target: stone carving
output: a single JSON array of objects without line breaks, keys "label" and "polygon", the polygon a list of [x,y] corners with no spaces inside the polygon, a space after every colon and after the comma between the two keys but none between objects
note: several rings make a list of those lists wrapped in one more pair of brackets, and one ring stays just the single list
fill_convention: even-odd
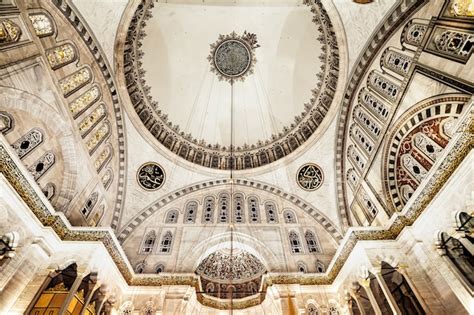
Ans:
[{"label": "stone carving", "polygon": [[65,97],[69,96],[71,94],[79,89],[89,82],[90,82],[92,78],[92,74],[89,68],[85,67],[81,69],[62,79],[59,82],[60,87]]},{"label": "stone carving", "polygon": [[56,192],[56,188],[55,184],[51,183],[47,183],[43,189],[42,190],[43,194],[45,195],[47,199],[51,201],[54,196],[55,196]]},{"label": "stone carving", "polygon": [[17,154],[20,159],[24,158],[27,154],[31,152],[43,142],[43,133],[39,129],[35,128],[28,132],[15,142],[11,145]]},{"label": "stone carving", "polygon": [[359,94],[359,103],[364,104],[366,108],[368,108],[379,120],[384,121],[387,119],[390,112],[390,107],[381,100],[376,97],[365,88],[362,88]]},{"label": "stone carving", "polygon": [[366,159],[359,153],[357,149],[355,149],[354,145],[350,145],[348,148],[347,155],[352,164],[355,165],[359,172],[361,172],[364,170],[366,163]]},{"label": "stone carving", "polygon": [[454,16],[461,17],[474,17],[474,4],[472,0],[453,0],[451,3],[449,12]]},{"label": "stone carving", "polygon": [[374,70],[369,74],[368,81],[368,85],[382,96],[388,100],[393,102],[396,101],[397,96],[400,89],[398,85],[387,78],[381,73],[378,71]]},{"label": "stone carving", "polygon": [[[141,49],[141,40],[146,34],[143,28],[147,20],[152,16],[151,11],[154,3],[143,1],[136,11],[129,28],[128,35],[126,39],[127,44],[131,49],[126,50],[124,56],[124,69],[125,80],[130,98],[136,112],[153,136],[167,148],[181,157],[193,163],[207,167],[219,169],[248,169],[268,164],[288,155],[305,142],[318,128],[332,103],[339,72],[339,58],[337,41],[331,20],[320,1],[306,3],[310,8],[313,15],[313,21],[319,34],[315,39],[321,42],[322,46],[320,58],[323,62],[320,73],[316,74],[316,85],[312,92],[312,96],[301,115],[295,116],[295,122],[285,127],[278,134],[272,135],[270,139],[258,141],[259,142],[231,148],[216,144],[210,144],[201,139],[196,139],[192,135],[181,132],[179,126],[170,122],[166,113],[161,111],[157,102],[153,100],[150,94],[150,88],[144,79],[144,70],[141,66],[141,59],[144,53]],[[247,41],[251,42],[257,40],[254,36],[247,33]],[[223,48],[228,47],[232,44],[227,44]]]},{"label": "stone carving", "polygon": [[370,115],[359,105],[357,105],[354,109],[354,118],[356,122],[366,130],[367,130],[373,139],[377,139],[381,132],[382,128],[379,123],[378,123],[373,119],[371,115]]},{"label": "stone carving", "polygon": [[49,36],[54,34],[54,31],[53,24],[50,18],[45,14],[39,13],[41,14],[33,14],[29,15],[29,18],[32,24],[36,34],[39,37],[44,37]]},{"label": "stone carving", "polygon": [[45,54],[48,61],[52,69],[55,70],[72,62],[76,60],[77,58],[76,48],[70,43],[67,43],[56,47],[46,50]]},{"label": "stone carving", "polygon": [[139,184],[143,189],[148,190],[156,190],[160,188],[164,184],[165,180],[165,175],[164,171],[160,165],[153,162],[149,162],[142,165],[139,169],[137,175],[137,180]]},{"label": "stone carving", "polygon": [[253,73],[253,68],[256,61],[255,54],[255,49],[261,46],[257,42],[257,38],[255,34],[249,33],[246,30],[243,35],[238,35],[234,32],[228,35],[220,35],[217,41],[211,45],[211,52],[208,58],[211,65],[211,71],[215,73],[219,78],[219,80],[225,80],[231,83],[244,80],[246,76]]},{"label": "stone carving", "polygon": [[353,124],[350,128],[350,134],[351,136],[359,146],[359,147],[363,148],[364,151],[369,157],[374,147],[374,143],[370,139],[359,127]]},{"label": "stone carving", "polygon": [[21,35],[21,30],[19,26],[11,20],[9,19],[0,19],[0,45],[16,42],[18,41]]},{"label": "stone carving", "polygon": [[412,62],[412,58],[391,48],[387,48],[384,52],[383,56],[381,58],[381,62],[384,67],[391,70],[400,75],[405,76],[407,75],[410,68]]},{"label": "stone carving", "polygon": [[96,159],[94,163],[95,168],[97,172],[101,172],[100,171],[107,163],[110,159],[112,155],[112,150],[110,146],[111,145],[106,145],[104,149],[101,151],[99,155]]},{"label": "stone carving", "polygon": [[300,187],[305,190],[311,191],[315,190],[322,186],[323,180],[323,172],[319,166],[312,163],[308,163],[300,167],[300,168],[297,172],[297,182]]}]

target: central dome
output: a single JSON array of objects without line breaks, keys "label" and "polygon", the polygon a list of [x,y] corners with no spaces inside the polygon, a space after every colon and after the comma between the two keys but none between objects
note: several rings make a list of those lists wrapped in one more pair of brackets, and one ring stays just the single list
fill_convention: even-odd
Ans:
[{"label": "central dome", "polygon": [[161,3],[138,9],[130,27],[129,38],[132,49],[125,52],[125,64],[130,61],[132,66],[126,76],[130,96],[135,109],[146,126],[161,143],[185,159],[204,166],[221,169],[244,169],[264,165],[288,155],[309,138],[319,126],[331,103],[337,80],[337,45],[329,18],[320,3],[308,6],[296,3],[274,5],[270,3],[255,5],[236,4],[232,5],[210,5],[197,3],[193,4]]}]

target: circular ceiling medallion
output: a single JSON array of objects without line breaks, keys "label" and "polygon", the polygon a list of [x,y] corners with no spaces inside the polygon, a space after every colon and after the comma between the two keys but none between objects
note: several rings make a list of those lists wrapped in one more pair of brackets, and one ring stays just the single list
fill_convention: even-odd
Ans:
[{"label": "circular ceiling medallion", "polygon": [[318,165],[311,163],[307,163],[300,167],[297,173],[297,182],[299,186],[303,189],[308,191],[312,191],[316,190],[322,186],[324,176],[322,169]]},{"label": "circular ceiling medallion", "polygon": [[245,31],[243,35],[239,36],[234,32],[225,36],[220,34],[218,41],[211,45],[211,52],[208,58],[211,64],[211,71],[217,74],[220,80],[226,80],[232,83],[236,80],[242,80],[249,74],[253,73],[253,67],[256,61],[254,50],[259,47],[256,35]]},{"label": "circular ceiling medallion", "polygon": [[165,173],[162,167],[158,164],[154,162],[147,162],[140,167],[137,173],[137,180],[139,184],[143,189],[151,191],[159,189],[163,185],[165,181]]},{"label": "circular ceiling medallion", "polygon": [[[223,170],[244,170],[266,165],[290,155],[307,141],[319,128],[332,105],[339,78],[339,49],[335,32],[329,16],[320,1],[305,2],[308,6],[295,5],[282,9],[264,4],[254,7],[244,6],[237,11],[231,8],[207,5],[174,7],[149,1],[136,11],[127,32],[126,45],[131,48],[124,51],[123,75],[131,103],[138,117],[154,138],[167,149],[181,158],[200,166]],[[216,30],[217,25],[232,33],[219,34]],[[256,33],[250,33],[242,29],[243,25]],[[217,15],[221,24],[211,22]],[[229,124],[231,118],[236,124]],[[176,22],[181,27],[175,28]],[[257,64],[256,51],[259,59]]]}]

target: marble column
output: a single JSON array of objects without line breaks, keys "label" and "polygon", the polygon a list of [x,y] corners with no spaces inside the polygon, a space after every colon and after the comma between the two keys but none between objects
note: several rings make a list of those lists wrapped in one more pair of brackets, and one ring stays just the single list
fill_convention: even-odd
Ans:
[{"label": "marble column", "polygon": [[381,315],[382,313],[379,305],[378,304],[376,299],[370,287],[370,279],[361,279],[360,281],[359,279],[359,284],[364,288],[366,292],[372,307],[376,315]]},{"label": "marble column", "polygon": [[393,296],[390,291],[390,290],[385,281],[385,280],[382,275],[381,270],[380,268],[374,268],[373,272],[374,276],[375,274],[376,280],[379,284],[387,300],[394,315],[400,315],[402,314]]}]

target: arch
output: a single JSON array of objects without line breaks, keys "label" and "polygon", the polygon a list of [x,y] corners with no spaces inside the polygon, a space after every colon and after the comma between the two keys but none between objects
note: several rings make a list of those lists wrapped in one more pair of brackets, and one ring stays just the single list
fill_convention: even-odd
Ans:
[{"label": "arch", "polygon": [[260,216],[259,201],[258,197],[252,195],[247,197],[248,214],[250,223],[260,223]]},{"label": "arch", "polygon": [[55,25],[52,18],[51,18],[49,14],[45,12],[40,12],[42,13],[34,13],[29,15],[29,18],[32,24],[35,31],[35,34],[39,37],[45,37],[53,35],[55,32]]},{"label": "arch", "polygon": [[81,214],[85,217],[83,218],[88,218],[90,214],[94,208],[97,203],[98,199],[98,192],[93,192],[88,198],[85,203],[82,209],[81,210]]},{"label": "arch", "polygon": [[198,202],[194,200],[187,202],[185,206],[185,214],[183,219],[183,223],[195,223],[196,221],[196,217],[198,209]]},{"label": "arch", "polygon": [[179,214],[178,210],[174,209],[170,210],[169,210],[166,215],[165,223],[169,224],[173,224],[178,222],[178,218]]},{"label": "arch", "polygon": [[390,292],[398,306],[402,314],[417,314],[424,315],[425,312],[422,306],[414,292],[405,278],[398,270],[390,265],[384,261],[382,261],[381,266],[381,270],[382,276]]},{"label": "arch", "polygon": [[315,264],[317,274],[318,273],[324,273],[326,271],[326,267],[325,266],[321,261],[317,260]]},{"label": "arch", "polygon": [[119,311],[119,315],[132,315],[133,313],[134,307],[132,302],[130,301],[126,301],[120,306]]},{"label": "arch", "polygon": [[149,254],[152,253],[156,239],[156,233],[153,229],[152,231],[150,231],[145,235],[144,240],[142,244],[141,253]]},{"label": "arch", "polygon": [[308,306],[307,304],[305,314],[308,315],[319,315],[319,310],[316,306],[316,305],[312,303],[308,303]]},{"label": "arch", "polygon": [[64,66],[77,60],[78,55],[76,46],[72,42],[68,42],[49,49],[45,51],[46,60],[47,59],[52,70],[56,70]]},{"label": "arch", "polygon": [[238,223],[245,223],[245,209],[244,211],[245,200],[244,195],[241,193],[235,193],[233,196],[233,204],[234,202],[233,211],[233,222]]},{"label": "arch", "polygon": [[24,158],[35,149],[42,144],[44,139],[44,135],[42,130],[38,128],[33,128],[21,137],[11,145],[17,154],[20,159]]},{"label": "arch", "polygon": [[105,189],[108,190],[113,180],[113,173],[111,169],[109,167],[101,178],[101,181]]},{"label": "arch", "polygon": [[287,209],[283,211],[283,216],[285,223],[290,224],[296,224],[297,222],[296,216],[293,210]]},{"label": "arch", "polygon": [[225,223],[229,222],[229,209],[230,197],[228,193],[224,192],[223,192],[219,194],[218,199],[218,218],[217,223]]},{"label": "arch", "polygon": [[24,91],[19,90],[12,88],[0,87],[0,102],[3,108],[9,111],[19,111],[23,112],[27,115],[33,116],[44,124],[61,145],[61,162],[64,166],[64,171],[61,184],[55,200],[55,204],[56,210],[63,211],[74,197],[75,193],[77,174],[77,167],[79,164],[77,161],[76,140],[72,131],[71,126],[65,123],[63,118],[49,105],[36,96]]},{"label": "arch", "polygon": [[303,253],[303,248],[301,245],[300,237],[296,231],[290,231],[289,235],[288,235],[291,252],[294,254],[299,254]]},{"label": "arch", "polygon": [[278,213],[277,208],[274,202],[270,201],[266,201],[264,205],[265,210],[266,214],[267,223],[278,223]]},{"label": "arch", "polygon": [[204,198],[203,205],[202,223],[213,223],[214,219],[215,198],[216,197],[211,196],[207,196]]},{"label": "arch", "polygon": [[297,263],[297,268],[298,272],[305,273],[307,272],[307,267],[305,263],[301,261],[300,261],[298,262]]},{"label": "arch", "polygon": [[321,253],[321,248],[319,242],[317,238],[313,232],[309,230],[308,229],[305,233],[305,238],[309,253]]},{"label": "arch", "polygon": [[165,267],[163,263],[159,263],[155,266],[154,271],[155,269],[155,273],[159,274],[160,273],[165,272]]},{"label": "arch", "polygon": [[159,251],[159,253],[171,253],[173,241],[173,236],[171,231],[166,231],[163,236],[161,240]]},{"label": "arch", "polygon": [[13,116],[8,113],[9,112],[4,111],[0,111],[0,134],[1,132],[4,136],[5,135],[11,131],[13,130],[15,124]]},{"label": "arch", "polygon": [[139,274],[143,274],[145,271],[145,266],[146,266],[144,262],[140,262],[138,263],[137,263],[134,269],[135,271],[135,273]]}]

